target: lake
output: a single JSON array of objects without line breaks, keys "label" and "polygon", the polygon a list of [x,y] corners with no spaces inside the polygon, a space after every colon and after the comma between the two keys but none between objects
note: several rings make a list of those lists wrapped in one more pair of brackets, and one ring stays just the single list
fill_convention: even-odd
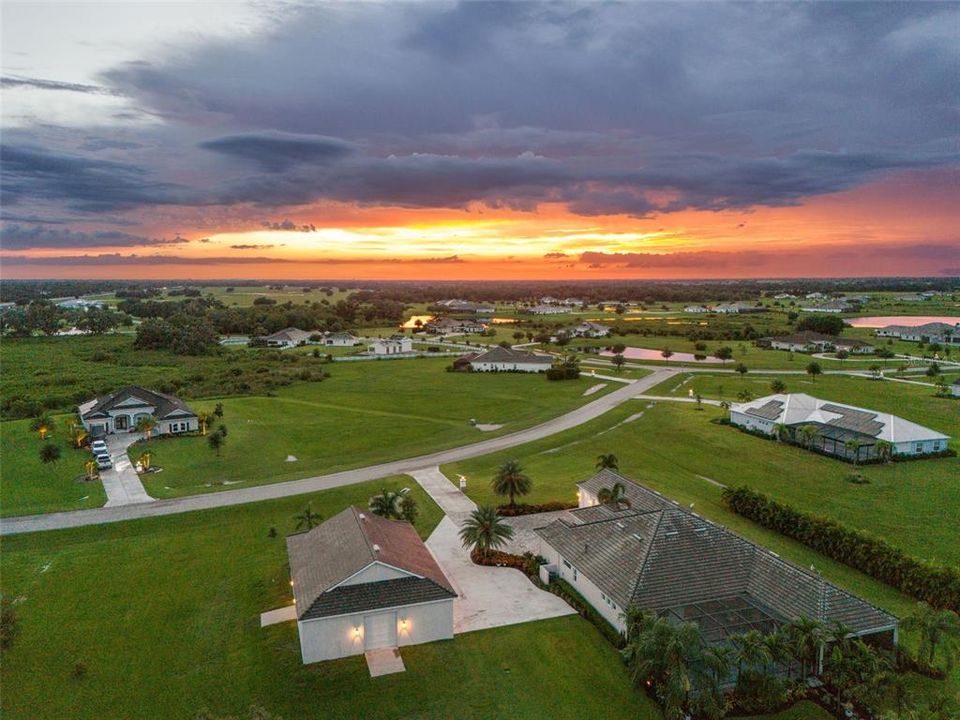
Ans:
[{"label": "lake", "polygon": [[852,327],[861,328],[880,328],[892,325],[899,325],[913,327],[934,322],[946,323],[953,325],[960,323],[960,317],[940,316],[870,316],[868,317],[848,318],[844,321]]},{"label": "lake", "polygon": [[[629,360],[655,360],[673,362],[722,362],[719,358],[708,356],[703,360],[699,360],[695,359],[693,354],[682,352],[675,352],[668,358],[663,357],[660,350],[655,350],[642,348],[628,347],[623,351],[623,356]],[[611,357],[615,354],[609,351],[604,351],[599,354],[606,357]]]}]

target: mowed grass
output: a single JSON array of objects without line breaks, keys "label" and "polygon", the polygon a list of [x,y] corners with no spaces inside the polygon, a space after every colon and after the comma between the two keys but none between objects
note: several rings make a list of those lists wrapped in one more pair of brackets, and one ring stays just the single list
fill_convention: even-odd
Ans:
[{"label": "mowed grass", "polygon": [[[25,420],[0,423],[0,516],[40,513],[58,510],[72,510],[103,506],[107,498],[100,481],[86,482],[84,463],[92,457],[88,449],[75,449],[70,441],[67,430],[70,416],[53,416],[56,426],[45,441],[40,440],[38,433],[29,429],[31,421]],[[45,464],[39,458],[40,449],[48,442],[61,448],[61,458],[58,462]]]},{"label": "mowed grass", "polygon": [[[205,706],[217,715],[241,714],[253,703],[286,718],[502,718],[511,720],[527,718],[660,718],[653,704],[632,688],[615,650],[585,620],[573,617],[466,634],[449,641],[403,649],[406,674],[371,680],[362,657],[305,666],[301,664],[295,623],[260,629],[259,613],[291,602],[284,536],[294,531],[294,516],[308,503],[326,519],[351,504],[362,505],[382,487],[409,487],[421,506],[417,529],[425,538],[442,516],[440,511],[412,479],[401,477],[289,499],[104,526],[7,538],[1,560],[3,593],[16,599],[22,632],[0,666],[4,717],[12,720],[132,718],[189,719]],[[87,670],[83,680],[71,677],[78,662]],[[269,527],[277,527],[278,537],[268,537]]]},{"label": "mowed grass", "polygon": [[[228,437],[219,457],[208,447],[207,438],[198,436],[156,440],[130,447],[130,456],[135,459],[147,446],[153,452],[153,463],[164,470],[144,478],[148,492],[155,497],[169,497],[300,478],[424,454],[510,432],[550,419],[599,396],[582,396],[595,382],[586,377],[576,381],[548,382],[543,375],[505,373],[499,374],[446,373],[447,358],[374,362],[341,363],[328,366],[331,377],[321,383],[302,383],[277,390],[275,397],[232,397],[223,399]],[[503,426],[498,431],[480,432],[469,420]],[[216,400],[192,402],[194,409],[213,410]]]}]

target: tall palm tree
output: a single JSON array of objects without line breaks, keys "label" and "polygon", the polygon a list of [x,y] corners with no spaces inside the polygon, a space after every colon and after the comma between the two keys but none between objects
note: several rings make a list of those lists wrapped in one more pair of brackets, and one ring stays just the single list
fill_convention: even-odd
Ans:
[{"label": "tall palm tree", "polygon": [[77,448],[81,447],[84,439],[87,437],[87,432],[82,425],[74,421],[70,423],[69,431],[69,435],[73,444]]},{"label": "tall palm tree", "polygon": [[198,423],[200,428],[201,434],[205,436],[207,433],[207,428],[211,418],[211,414],[206,411],[198,411]]},{"label": "tall palm tree", "polygon": [[776,423],[773,428],[773,433],[775,437],[777,442],[782,442],[788,431],[786,424],[782,423]]},{"label": "tall palm tree", "polygon": [[884,440],[878,440],[875,446],[877,458],[885,462],[891,459],[893,451],[893,445],[891,442]]},{"label": "tall palm tree", "polygon": [[492,506],[483,506],[472,512],[465,521],[459,533],[459,537],[464,548],[468,548],[482,557],[488,557],[490,552],[501,548],[507,541],[513,537],[513,528],[505,523]]},{"label": "tall palm tree", "polygon": [[818,430],[816,426],[812,424],[802,426],[799,430],[799,434],[801,438],[801,443],[804,447],[808,448],[812,447],[813,442],[818,432]]},{"label": "tall palm tree", "polygon": [[401,506],[404,496],[403,491],[392,491],[384,488],[379,495],[371,497],[369,501],[369,509],[376,515],[390,519],[399,519],[401,516]]},{"label": "tall palm tree", "polygon": [[713,682],[718,688],[725,683],[736,663],[736,651],[731,646],[724,644],[717,644],[709,647],[705,650],[703,660],[705,666],[713,676]]},{"label": "tall palm tree", "polygon": [[96,472],[98,468],[97,463],[92,459],[88,459],[84,464],[85,473],[88,480],[93,480],[95,476]]},{"label": "tall palm tree", "polygon": [[784,381],[780,379],[776,379],[771,382],[771,391],[775,394],[781,394],[786,391],[787,387]]},{"label": "tall palm tree", "polygon": [[938,649],[942,651],[948,672],[952,669],[960,653],[960,619],[957,614],[947,609],[935,609],[925,602],[919,602],[913,613],[902,620],[902,627],[909,631],[916,631],[919,637],[918,653],[929,666],[933,668]]},{"label": "tall palm tree", "polygon": [[301,514],[295,516],[297,530],[304,528],[310,530],[322,520],[322,515],[313,512],[310,504],[308,503]]},{"label": "tall palm tree", "polygon": [[55,422],[52,417],[45,415],[39,415],[31,421],[30,429],[38,433],[41,440],[46,439],[47,434],[53,431],[55,427]]},{"label": "tall palm tree", "polygon": [[138,420],[136,424],[136,431],[143,433],[145,440],[149,440],[150,436],[157,425],[157,421],[153,416],[145,415]]},{"label": "tall palm tree", "polygon": [[516,460],[510,460],[503,463],[498,469],[491,482],[492,488],[497,495],[509,497],[509,506],[515,506],[515,498],[529,493],[533,484],[528,476],[524,474],[521,464]]},{"label": "tall palm tree", "polygon": [[805,616],[801,616],[787,626],[787,634],[794,657],[800,662],[800,681],[804,682],[807,678],[808,662],[814,659],[815,663],[823,642],[824,633],[822,624],[816,620]]},{"label": "tall palm tree", "polygon": [[740,634],[729,636],[736,654],[738,678],[742,675],[745,666],[747,669],[768,664],[772,659],[770,651],[766,643],[764,634],[756,630],[751,630]]},{"label": "tall palm tree", "polygon": [[595,469],[600,470],[604,469],[619,470],[619,464],[617,456],[612,453],[606,453],[598,456]]},{"label": "tall palm tree", "polygon": [[602,504],[606,504],[630,508],[630,502],[625,496],[625,485],[618,481],[611,487],[606,487],[599,490],[597,496],[598,501]]}]

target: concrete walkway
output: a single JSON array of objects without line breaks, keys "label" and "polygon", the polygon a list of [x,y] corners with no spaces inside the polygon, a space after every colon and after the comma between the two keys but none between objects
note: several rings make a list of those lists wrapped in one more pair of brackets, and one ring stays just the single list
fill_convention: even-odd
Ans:
[{"label": "concrete walkway", "polygon": [[106,441],[113,467],[99,472],[107,498],[106,507],[124,506],[133,504],[154,502],[154,498],[148,495],[127,454],[127,448],[142,437],[139,433],[127,433],[107,436]]},{"label": "concrete walkway", "polygon": [[390,674],[405,672],[406,669],[398,648],[384,648],[365,652],[365,657],[369,673],[371,677],[377,677]]},{"label": "concrete walkway", "polygon": [[264,627],[290,621],[296,620],[296,609],[294,605],[290,605],[261,613],[260,618],[260,627]]},{"label": "concrete walkway", "polygon": [[[685,403],[690,403],[694,404],[697,402],[695,397],[683,396],[663,396],[643,394],[637,396],[638,399],[642,399],[656,401],[678,402]],[[701,403],[704,405],[720,406],[721,402],[722,401],[704,398],[701,398]]]},{"label": "concrete walkway", "polygon": [[537,426],[498,437],[426,455],[325,475],[285,482],[121,506],[0,519],[0,535],[60,529],[202,510],[294,496],[359,483],[480,456],[532,442],[581,425],[632,399],[638,394],[677,374],[678,370],[671,368],[660,368],[651,374]]},{"label": "concrete walkway", "polygon": [[463,521],[477,508],[476,504],[446,477],[440,470],[438,466],[420,469],[409,473],[434,500],[443,511],[445,515],[453,520],[456,525],[462,525]]}]

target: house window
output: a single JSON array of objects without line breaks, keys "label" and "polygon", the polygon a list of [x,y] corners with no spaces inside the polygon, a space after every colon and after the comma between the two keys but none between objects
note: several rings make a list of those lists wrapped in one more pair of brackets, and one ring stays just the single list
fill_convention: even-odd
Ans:
[{"label": "house window", "polygon": [[564,560],[563,559],[563,563],[566,568],[571,569],[572,567],[570,563],[568,561]]},{"label": "house window", "polygon": [[574,568],[573,571],[573,579],[575,583],[578,579],[578,573],[576,568]]},{"label": "house window", "polygon": [[922,453],[923,449],[923,444],[921,443],[916,443],[915,450],[916,453]]}]

